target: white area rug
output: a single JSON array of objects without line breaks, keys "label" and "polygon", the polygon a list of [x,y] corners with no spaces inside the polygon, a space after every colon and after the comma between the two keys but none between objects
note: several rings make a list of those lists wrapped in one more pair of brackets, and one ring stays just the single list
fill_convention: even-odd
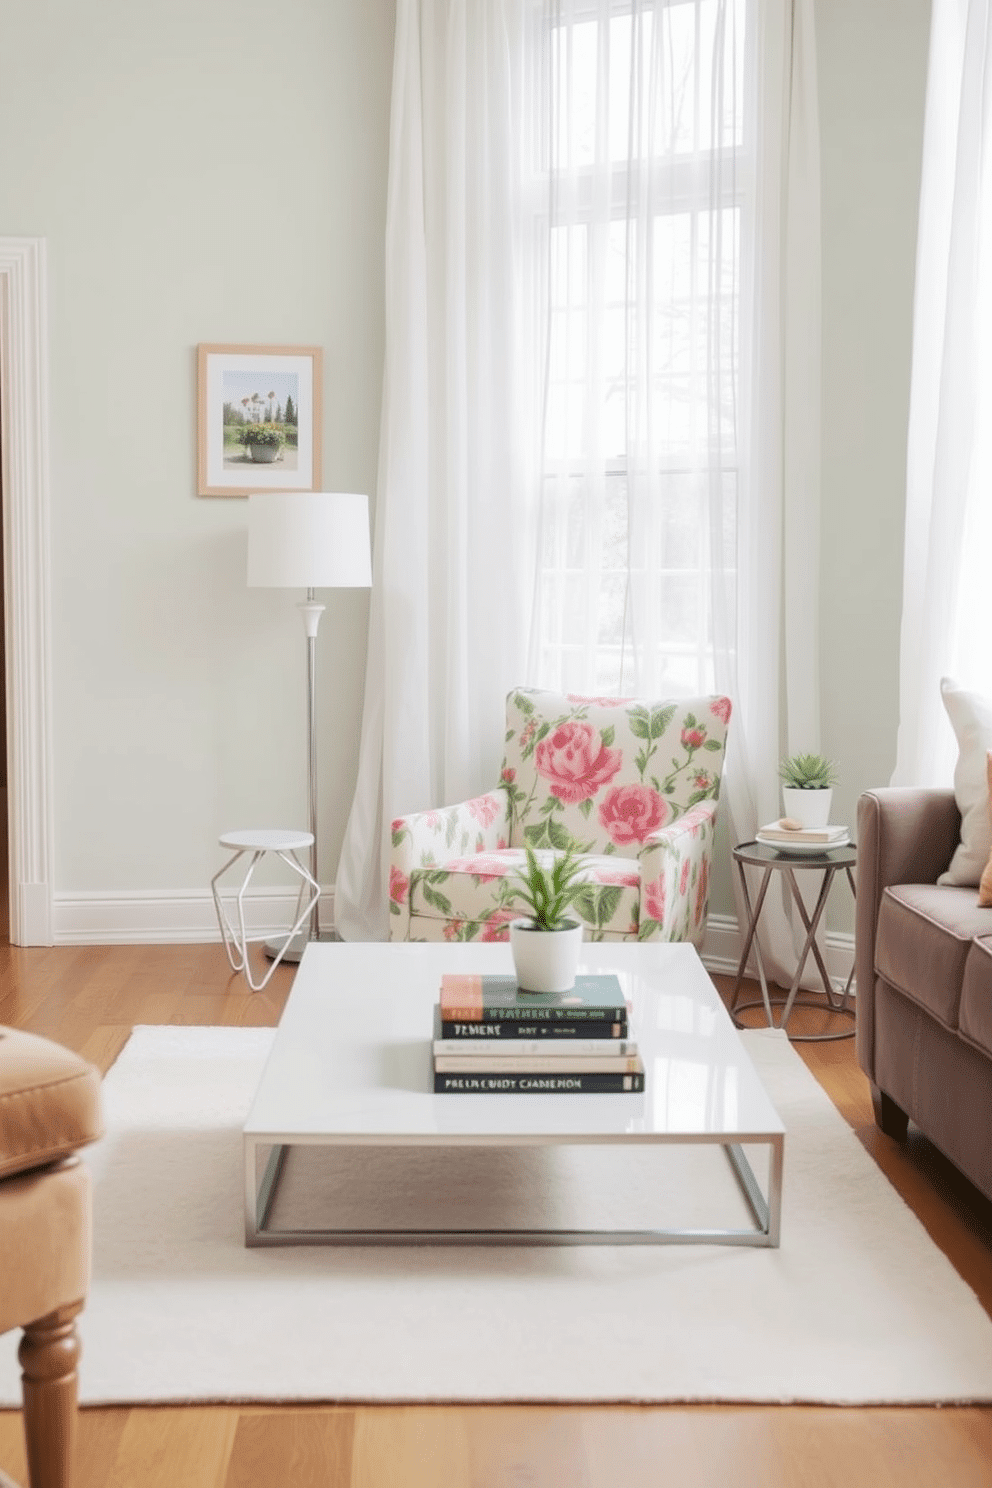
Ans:
[{"label": "white area rug", "polygon": [[[992,1400],[992,1322],[860,1145],[782,1034],[745,1034],[746,1043],[787,1126],[782,1247],[777,1251],[715,1247],[606,1247],[244,1248],[240,1128],[272,1036],[262,1029],[140,1028],[104,1083],[109,1136],[89,1154],[96,1181],[95,1273],[84,1318],[81,1398],[88,1403],[208,1400],[796,1401],[850,1403]],[[728,1221],[737,1193],[722,1153],[693,1148],[677,1154],[654,1148],[626,1154],[594,1149],[435,1155],[366,1149],[344,1163],[334,1157],[298,1171],[282,1217],[297,1203],[333,1223],[492,1222],[493,1212],[518,1222],[637,1223]],[[0,1406],[19,1403],[15,1335],[0,1338]]]}]

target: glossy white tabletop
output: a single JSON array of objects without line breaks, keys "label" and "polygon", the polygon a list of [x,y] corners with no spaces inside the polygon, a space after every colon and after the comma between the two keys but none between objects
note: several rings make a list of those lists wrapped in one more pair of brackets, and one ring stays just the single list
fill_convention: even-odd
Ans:
[{"label": "glossy white tabletop", "polygon": [[432,1018],[442,972],[513,972],[508,944],[453,945],[314,943],[304,953],[244,1130],[246,1138],[280,1143],[487,1144],[635,1141],[746,1141],[780,1134],[785,1130],[695,950],[687,944],[585,944],[580,970],[617,972],[633,1007],[631,1033],[639,1042],[646,1069],[646,1090],[638,1094],[519,1095],[434,1094],[431,1088]]}]

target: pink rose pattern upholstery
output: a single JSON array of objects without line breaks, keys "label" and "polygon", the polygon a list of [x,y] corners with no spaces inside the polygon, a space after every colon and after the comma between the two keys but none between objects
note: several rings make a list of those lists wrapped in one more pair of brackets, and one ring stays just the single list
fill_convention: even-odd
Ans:
[{"label": "pink rose pattern upholstery", "polygon": [[513,896],[512,874],[523,861],[526,842],[544,857],[570,846],[583,855],[586,887],[574,908],[592,940],[702,940],[705,929],[715,819],[731,702],[722,696],[656,702],[585,697],[519,688],[508,696],[504,761],[496,790],[459,805],[398,818],[393,822],[390,873],[390,938],[394,940],[492,940],[508,938],[507,922],[522,913]]}]

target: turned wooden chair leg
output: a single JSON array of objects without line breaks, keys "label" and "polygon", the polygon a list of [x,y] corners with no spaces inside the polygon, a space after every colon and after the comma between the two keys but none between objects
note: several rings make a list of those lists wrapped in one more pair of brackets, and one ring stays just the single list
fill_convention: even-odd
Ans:
[{"label": "turned wooden chair leg", "polygon": [[81,1349],[74,1321],[84,1305],[81,1301],[62,1308],[25,1327],[18,1354],[22,1370],[23,1408],[30,1488],[70,1488],[73,1476],[77,1417],[77,1366]]},{"label": "turned wooden chair leg", "polygon": [[908,1116],[891,1097],[872,1083],[871,1090],[873,1107],[876,1124],[882,1133],[902,1143],[906,1140],[908,1131]]}]

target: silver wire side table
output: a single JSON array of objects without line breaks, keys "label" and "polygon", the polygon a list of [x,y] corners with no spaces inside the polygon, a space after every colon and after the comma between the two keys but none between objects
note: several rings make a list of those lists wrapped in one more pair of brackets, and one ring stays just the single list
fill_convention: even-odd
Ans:
[{"label": "silver wire side table", "polygon": [[[746,1027],[738,1021],[737,1013],[753,1007],[764,1007],[769,1027],[777,1026],[788,1033],[788,1022],[795,1006],[815,1008],[850,1017],[852,1026],[839,1031],[813,1034],[787,1034],[794,1041],[814,1042],[838,1040],[853,1037],[855,1012],[850,996],[854,973],[853,965],[842,994],[836,994],[816,939],[816,933],[836,875],[845,874],[852,893],[856,898],[856,885],[853,873],[857,858],[856,848],[853,844],[825,850],[821,853],[792,853],[752,841],[737,846],[733,850],[748,914],[748,928],[739,963],[730,1014],[737,1028]],[[784,874],[807,934],[790,988],[784,1001],[771,1000],[756,931],[769,885],[775,872]],[[795,875],[796,870],[819,871],[822,876],[816,903],[810,916],[801,895]],[[738,1003],[752,945],[757,962],[762,998]],[[800,982],[810,952],[814,957],[823,984],[825,1004],[819,992],[800,998]],[[762,868],[762,876],[757,896],[752,906],[746,872],[748,866]],[[773,1013],[775,1007],[783,1008],[780,1023],[775,1025]]]}]

